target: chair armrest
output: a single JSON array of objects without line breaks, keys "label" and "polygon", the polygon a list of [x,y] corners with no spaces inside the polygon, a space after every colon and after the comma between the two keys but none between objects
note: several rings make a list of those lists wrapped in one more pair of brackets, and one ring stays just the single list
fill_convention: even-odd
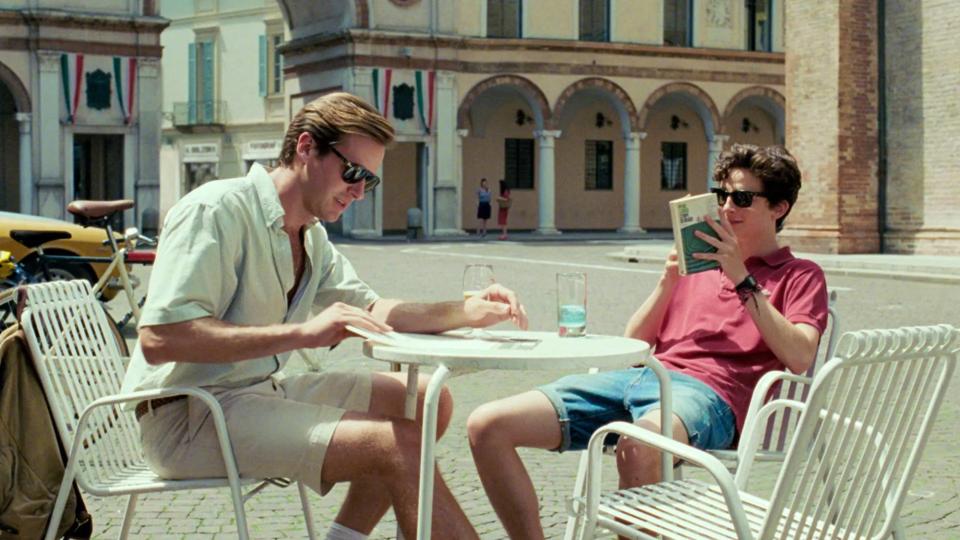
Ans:
[{"label": "chair armrest", "polygon": [[744,424],[743,433],[747,433],[754,429],[754,425],[757,421],[755,418],[762,406],[767,402],[771,390],[777,383],[791,382],[808,385],[812,385],[812,378],[804,375],[799,375],[784,371],[771,371],[763,375],[756,385],[752,394]]},{"label": "chair armrest", "polygon": [[626,422],[613,422],[602,427],[591,436],[587,450],[589,457],[586,497],[587,523],[596,522],[601,484],[601,466],[600,459],[602,455],[603,441],[608,433],[616,433],[677,456],[704,469],[713,477],[721,491],[727,504],[735,528],[739,538],[750,538],[751,535],[741,499],[733,478],[727,469],[718,459],[704,451],[679,442],[663,435]]},{"label": "chair armrest", "polygon": [[229,481],[239,487],[239,475],[222,408],[216,398],[208,391],[198,387],[169,387],[158,389],[138,391],[124,394],[115,394],[102,397],[92,402],[86,406],[78,421],[76,431],[72,445],[68,450],[68,462],[72,461],[84,448],[81,442],[86,430],[86,425],[93,411],[98,408],[129,402],[172,396],[182,395],[195,397],[205,404],[210,410],[220,445]]},{"label": "chair armrest", "polygon": [[735,483],[739,489],[746,490],[755,455],[763,436],[762,430],[770,416],[785,409],[794,409],[802,414],[806,407],[804,403],[794,400],[778,399],[769,402],[760,407],[754,416],[756,420],[752,423],[748,422],[745,426],[744,435],[737,450],[737,460],[738,464],[735,477]]},{"label": "chair armrest", "polygon": [[[660,386],[661,399],[660,403],[661,419],[661,434],[667,438],[672,438],[673,410],[672,384],[669,372],[655,356],[650,353],[647,358],[637,364],[648,368],[657,376]],[[671,452],[667,451],[662,453],[661,468],[661,478],[665,481],[673,481],[673,456]]]}]

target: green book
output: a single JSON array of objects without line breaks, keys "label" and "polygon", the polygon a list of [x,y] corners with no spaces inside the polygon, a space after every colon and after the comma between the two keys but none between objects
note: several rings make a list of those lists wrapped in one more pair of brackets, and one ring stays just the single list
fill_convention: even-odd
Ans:
[{"label": "green book", "polygon": [[716,223],[720,222],[718,205],[716,195],[708,193],[703,195],[687,196],[669,202],[672,227],[678,255],[679,269],[681,276],[716,268],[720,265],[714,261],[697,259],[693,257],[693,253],[704,252],[717,252],[716,248],[694,235],[694,231],[701,231],[717,239],[717,234],[704,219],[709,215]]}]

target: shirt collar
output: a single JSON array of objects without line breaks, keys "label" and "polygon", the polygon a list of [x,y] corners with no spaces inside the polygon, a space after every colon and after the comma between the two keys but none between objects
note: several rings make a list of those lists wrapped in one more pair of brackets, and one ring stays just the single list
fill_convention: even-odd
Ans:
[{"label": "shirt collar", "polygon": [[766,255],[750,257],[745,261],[745,266],[753,266],[762,264],[773,268],[778,267],[788,262],[794,258],[789,247],[782,247]]},{"label": "shirt collar", "polygon": [[280,201],[277,191],[272,179],[264,168],[259,163],[253,163],[247,176],[255,188],[264,217],[265,225],[268,227],[273,226],[279,220],[282,226],[282,219],[285,213]]}]

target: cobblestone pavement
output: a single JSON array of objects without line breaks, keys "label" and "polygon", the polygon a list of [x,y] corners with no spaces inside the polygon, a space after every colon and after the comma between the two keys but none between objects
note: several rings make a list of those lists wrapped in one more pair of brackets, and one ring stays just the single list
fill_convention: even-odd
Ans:
[{"label": "cobblestone pavement", "polygon": [[[457,298],[463,264],[482,260],[493,263],[499,280],[521,292],[531,317],[531,329],[550,330],[555,319],[553,302],[554,272],[579,268],[589,273],[590,330],[597,333],[621,334],[624,322],[653,286],[659,272],[659,265],[640,265],[608,260],[603,254],[623,246],[608,242],[588,242],[573,244],[357,244],[341,245],[341,250],[352,260],[360,275],[384,296],[428,300]],[[483,539],[500,539],[506,537],[482,490],[466,442],[465,421],[470,411],[483,402],[524,391],[565,374],[560,372],[485,371],[458,376],[447,383],[456,401],[455,417],[437,452],[441,472]],[[960,467],[954,426],[960,415],[960,381],[955,381],[935,426],[902,514],[910,538],[960,538]],[[890,280],[828,276],[831,286],[839,288],[842,330],[944,322],[960,326],[955,306],[960,297],[960,286],[911,282],[894,288]],[[203,490],[191,492],[154,494],[141,497],[132,530],[133,538],[235,538],[232,508],[224,490]],[[578,453],[557,454],[540,451],[520,451],[535,483],[540,488],[541,516],[548,538],[562,537],[566,504],[579,457]],[[245,505],[253,538],[306,537],[295,487],[267,489]],[[99,539],[116,535],[126,499],[87,497]],[[359,341],[351,339],[332,353],[318,352],[312,361],[326,369],[382,368],[380,364],[361,358]],[[338,485],[327,497],[312,496],[312,509],[321,534],[331,522],[346,491]],[[776,473],[775,467],[760,467],[754,489],[761,494],[771,490]],[[373,532],[372,538],[393,538],[397,528],[390,513]],[[615,469],[610,462],[604,477],[609,486],[615,485]],[[293,360],[287,368],[291,371],[309,369],[305,361]]]}]

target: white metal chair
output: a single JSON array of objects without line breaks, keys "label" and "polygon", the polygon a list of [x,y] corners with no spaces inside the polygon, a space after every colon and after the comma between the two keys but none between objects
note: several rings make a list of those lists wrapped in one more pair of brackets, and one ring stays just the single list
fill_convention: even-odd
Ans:
[{"label": "white metal chair", "polygon": [[[738,489],[735,479],[717,457],[624,422],[611,423],[592,436],[588,450],[590,459],[581,538],[592,538],[598,526],[631,538],[710,538],[769,539],[882,538],[892,533],[910,483],[960,355],[960,331],[947,325],[851,332],[840,338],[838,354],[815,376],[808,403],[780,398],[762,406],[753,430],[745,435],[737,477],[748,474],[761,438],[761,427],[771,414],[791,407],[802,416],[769,501]],[[691,480],[667,482],[600,495],[602,442],[608,433],[618,433],[675,454],[709,471],[714,483]]]},{"label": "white metal chair", "polygon": [[[32,355],[53,413],[58,433],[68,453],[68,462],[50,522],[59,524],[72,481],[76,480],[82,490],[98,496],[128,495],[128,499],[119,536],[124,539],[128,535],[138,496],[145,493],[220,487],[230,487],[239,538],[249,538],[243,502],[269,484],[286,485],[290,482],[283,479],[248,479],[239,476],[222,409],[214,396],[201,388],[171,388],[120,394],[125,368],[105,314],[94,297],[88,282],[76,279],[27,286],[27,303],[21,319]],[[139,440],[139,428],[132,412],[122,410],[121,405],[172,395],[195,396],[210,408],[222,451],[228,477],[181,480],[168,480],[157,477],[145,462]],[[314,528],[306,487],[298,481],[298,488],[309,538],[314,538]],[[55,524],[46,532],[46,539],[53,540],[56,530]],[[244,495],[241,484],[259,484]]]},{"label": "white metal chair", "polygon": [[[828,324],[820,343],[820,350],[812,366],[802,375],[797,375],[785,370],[768,372],[758,382],[754,390],[745,422],[743,433],[749,432],[762,406],[767,402],[778,399],[796,400],[806,402],[814,376],[827,361],[833,357],[839,335],[839,316],[836,309],[837,292],[833,289],[829,293],[828,310]],[[798,415],[788,408],[774,413],[766,420],[763,435],[754,456],[754,461],[777,462],[784,462],[787,448],[798,423]],[[731,472],[736,471],[741,458],[740,453],[737,448],[720,450],[712,450],[708,452],[723,462]],[[739,477],[743,483],[740,488],[746,490],[749,476]],[[682,477],[682,462],[675,476]]]}]

